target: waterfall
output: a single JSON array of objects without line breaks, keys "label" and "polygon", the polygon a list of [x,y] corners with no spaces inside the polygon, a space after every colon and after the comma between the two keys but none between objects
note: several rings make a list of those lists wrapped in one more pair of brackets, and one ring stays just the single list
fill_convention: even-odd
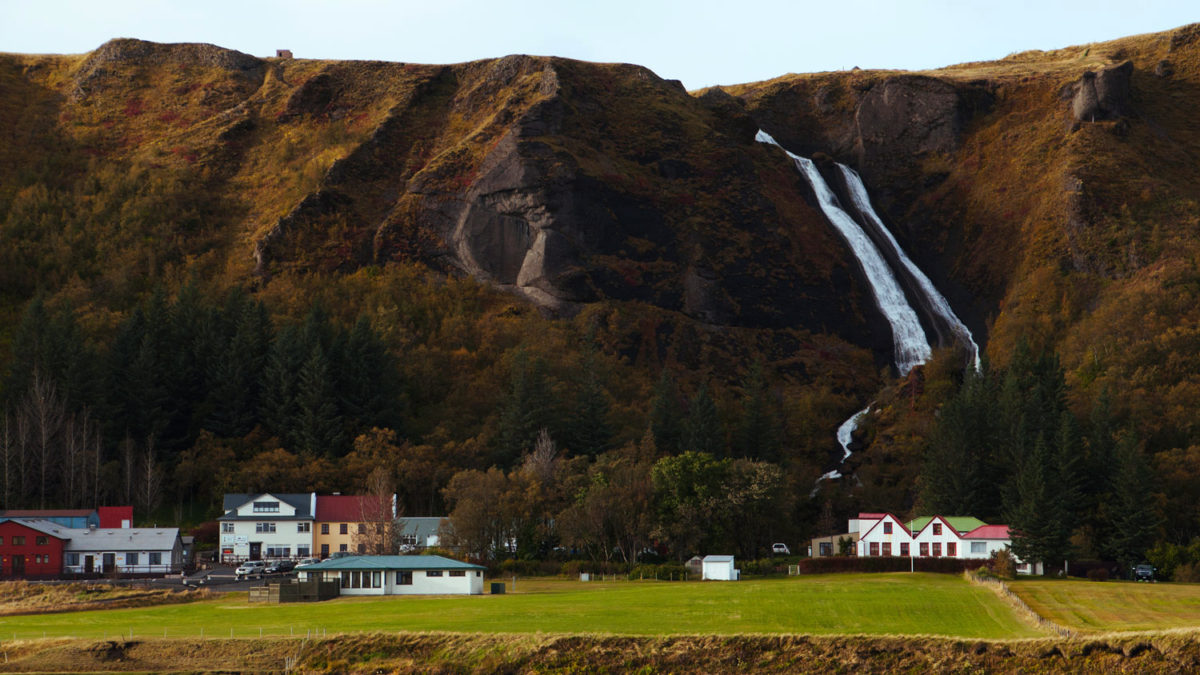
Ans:
[{"label": "waterfall", "polygon": [[[896,277],[875,244],[860,225],[838,204],[837,197],[821,175],[812,161],[794,154],[784,149],[813,188],[822,211],[846,241],[862,267],[879,308],[892,328],[896,368],[904,375],[915,366],[923,363],[931,357],[932,351],[916,312],[909,303]],[[782,148],[771,136],[760,130],[755,140]]]},{"label": "waterfall", "polygon": [[930,311],[937,315],[950,329],[957,341],[968,349],[970,358],[976,371],[981,367],[979,349],[970,331],[955,314],[946,299],[936,288],[931,281],[903,251],[894,237],[878,216],[871,205],[869,196],[859,174],[852,168],[839,163],[838,166],[845,180],[850,197],[858,211],[871,222],[920,289],[924,297],[928,301]]},{"label": "waterfall", "polygon": [[[876,243],[855,219],[841,207],[835,194],[821,175],[812,161],[794,154],[782,147],[766,132],[758,130],[756,141],[779,147],[788,155],[813,188],[822,211],[847,242],[863,269],[881,312],[892,326],[896,368],[904,375],[914,366],[925,363],[932,355],[932,350],[915,311],[908,301],[896,277]],[[947,326],[958,342],[968,349],[975,369],[980,369],[979,349],[971,333],[953,311],[948,302],[927,277],[906,254],[871,206],[868,193],[857,172],[839,162],[838,167],[845,181],[852,205],[882,239],[890,254],[900,262],[933,319]],[[837,430],[837,439],[843,451],[842,464],[849,458],[852,435],[862,417],[871,410],[868,406],[846,420]],[[836,468],[819,477],[811,493],[814,497],[822,480],[841,478],[841,472]]]}]

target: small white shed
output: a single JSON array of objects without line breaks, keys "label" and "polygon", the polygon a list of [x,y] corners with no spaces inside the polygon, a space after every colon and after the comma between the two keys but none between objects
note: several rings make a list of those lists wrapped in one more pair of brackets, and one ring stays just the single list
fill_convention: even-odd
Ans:
[{"label": "small white shed", "polygon": [[735,560],[733,555],[708,555],[703,558],[702,563],[702,580],[714,580],[731,581],[740,579],[740,571],[734,568]]}]

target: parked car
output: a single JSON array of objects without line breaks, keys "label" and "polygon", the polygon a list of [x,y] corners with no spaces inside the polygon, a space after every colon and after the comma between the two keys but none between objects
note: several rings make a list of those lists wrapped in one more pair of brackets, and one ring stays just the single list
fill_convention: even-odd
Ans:
[{"label": "parked car", "polygon": [[289,559],[281,559],[268,564],[265,569],[265,573],[270,574],[286,573],[294,570],[296,566],[295,562]]},{"label": "parked car", "polygon": [[331,559],[337,559],[356,555],[357,554],[347,551],[338,551],[333,553],[328,557]]},{"label": "parked car", "polygon": [[1134,567],[1132,576],[1135,581],[1140,581],[1155,582],[1155,568],[1149,564],[1139,564]]},{"label": "parked car", "polygon": [[784,543],[774,543],[772,547],[772,554],[777,555],[790,555],[790,550],[788,546]]},{"label": "parked car", "polygon": [[295,567],[298,569],[307,566],[316,564],[320,562],[320,559],[315,557],[311,557],[300,560]]},{"label": "parked car", "polygon": [[266,563],[263,561],[246,561],[235,570],[235,574],[239,580],[252,577],[257,578],[262,578],[266,569]]}]

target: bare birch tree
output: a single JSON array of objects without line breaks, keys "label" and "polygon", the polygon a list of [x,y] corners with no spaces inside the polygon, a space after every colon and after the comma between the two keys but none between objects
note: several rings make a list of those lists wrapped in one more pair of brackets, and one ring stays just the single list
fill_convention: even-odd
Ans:
[{"label": "bare birch tree", "polygon": [[353,538],[357,548],[370,555],[386,555],[398,553],[398,536],[396,518],[396,499],[391,472],[381,464],[371,471],[366,480],[365,494],[359,497],[360,515],[359,529]]}]

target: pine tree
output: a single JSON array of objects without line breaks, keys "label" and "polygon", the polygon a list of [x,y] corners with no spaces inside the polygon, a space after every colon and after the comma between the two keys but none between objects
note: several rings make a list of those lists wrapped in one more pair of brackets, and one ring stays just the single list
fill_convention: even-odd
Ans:
[{"label": "pine tree", "polygon": [[1051,486],[1046,475],[1049,453],[1045,443],[1039,441],[1025,458],[1014,477],[1008,505],[1004,515],[1010,529],[1012,552],[1025,563],[1050,562],[1056,559],[1057,553],[1053,551],[1054,521]]},{"label": "pine tree", "polygon": [[778,415],[774,409],[761,360],[756,359],[749,370],[742,384],[741,416],[735,435],[737,451],[741,457],[774,462],[778,462],[781,442],[781,432]]},{"label": "pine tree", "polygon": [[653,437],[655,447],[658,452],[667,455],[677,454],[680,450],[682,438],[682,414],[677,386],[669,371],[664,368],[655,387],[651,404],[649,430]]},{"label": "pine tree", "polygon": [[339,341],[344,345],[340,365],[335,367],[339,382],[338,389],[340,405],[355,435],[371,427],[400,429],[403,410],[398,372],[395,360],[374,331],[366,317],[360,317],[349,334]]},{"label": "pine tree", "polygon": [[296,383],[296,448],[311,455],[326,455],[339,456],[345,454],[346,437],[343,427],[344,419],[338,415],[329,361],[320,347],[314,345],[308,357],[299,372]]},{"label": "pine tree", "polygon": [[683,441],[685,449],[690,452],[706,453],[715,457],[723,457],[725,453],[725,444],[724,435],[716,406],[705,385],[701,385],[689,404],[688,414],[683,430],[684,436]]},{"label": "pine tree", "polygon": [[585,346],[575,383],[575,396],[567,428],[567,448],[577,455],[597,456],[611,448],[613,432],[608,418],[610,410],[609,395],[603,384],[595,346],[590,336]]},{"label": "pine tree", "polygon": [[1123,571],[1144,560],[1145,553],[1156,538],[1159,519],[1154,507],[1154,480],[1153,473],[1142,452],[1139,441],[1133,433],[1126,433],[1118,440],[1116,451],[1116,462],[1113,472],[1113,495],[1108,547],[1111,555],[1121,564]]},{"label": "pine tree", "polygon": [[540,359],[530,360],[522,350],[515,355],[510,371],[510,385],[499,411],[498,428],[492,442],[494,463],[503,467],[511,466],[516,459],[533,447],[539,430],[546,428],[555,433],[559,426],[544,362]]},{"label": "pine tree", "polygon": [[263,373],[260,418],[265,428],[288,447],[299,447],[296,424],[300,414],[297,398],[299,387],[298,376],[312,350],[306,346],[297,328],[290,326],[279,331],[272,342]]}]

